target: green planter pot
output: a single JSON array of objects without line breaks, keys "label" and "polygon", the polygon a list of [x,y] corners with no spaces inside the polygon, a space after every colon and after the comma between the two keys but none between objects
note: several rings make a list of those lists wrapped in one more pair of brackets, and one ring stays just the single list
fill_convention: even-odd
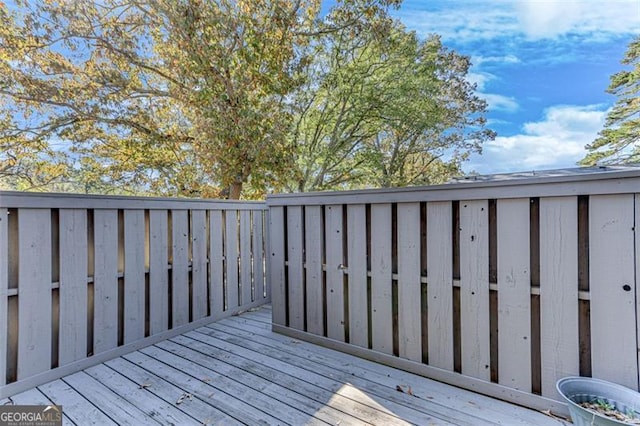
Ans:
[{"label": "green planter pot", "polygon": [[629,424],[587,409],[578,404],[586,402],[604,401],[613,406],[622,413],[635,412],[637,417],[640,418],[640,393],[634,391],[623,386],[602,380],[586,377],[566,377],[558,381],[556,385],[558,392],[567,402],[570,414],[574,424],[578,426],[604,426],[625,425]]}]

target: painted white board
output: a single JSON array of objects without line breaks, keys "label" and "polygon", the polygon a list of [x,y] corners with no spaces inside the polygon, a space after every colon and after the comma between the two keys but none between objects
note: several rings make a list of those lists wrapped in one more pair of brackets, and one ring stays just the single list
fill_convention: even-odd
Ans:
[{"label": "painted white board", "polygon": [[124,257],[125,261],[124,276],[124,344],[134,342],[145,337],[145,219],[143,210],[124,210]]},{"label": "painted white board", "polygon": [[421,227],[420,210],[420,203],[397,203],[398,269],[398,330],[399,356],[408,359],[418,362],[422,362],[421,319],[421,275],[420,266],[421,252],[420,231]]},{"label": "painted white board", "polygon": [[223,225],[222,212],[219,210],[210,210],[209,215],[210,263],[209,267],[210,281],[210,299],[209,303],[211,308],[211,315],[215,318],[220,318],[224,309],[225,304],[224,297],[224,271],[223,248]]},{"label": "painted white board", "polygon": [[208,308],[207,255],[207,236],[206,213],[204,210],[192,210],[191,234],[192,238],[192,292],[191,296],[192,316],[193,321],[206,317]]},{"label": "painted white board", "polygon": [[248,210],[242,210],[240,213],[240,287],[241,291],[240,304],[245,305],[250,304],[253,300],[253,287],[251,269],[252,269],[251,240],[251,212]]},{"label": "painted white board", "polygon": [[371,204],[371,276],[372,332],[372,349],[387,354],[393,354],[392,290],[392,213],[390,204]]},{"label": "painted white board", "polygon": [[327,317],[327,337],[340,341],[345,341],[344,312],[344,274],[343,270],[345,266],[343,256],[343,205],[327,205],[325,208],[325,229],[326,251],[326,295]]},{"label": "painted white board", "polygon": [[527,392],[531,392],[531,280],[530,257],[530,200],[526,198],[497,200],[497,268],[498,290],[498,376],[500,384]]},{"label": "painted white board", "polygon": [[429,365],[449,371],[453,370],[454,353],[453,338],[453,271],[452,234],[452,203],[448,202],[427,202],[427,303],[428,327],[428,359]]},{"label": "painted white board", "polygon": [[173,328],[189,323],[189,270],[188,272],[189,237],[188,210],[171,210],[171,217],[172,243],[172,283],[171,291],[172,299],[172,328]]},{"label": "painted white board", "polygon": [[347,265],[348,269],[349,335],[349,343],[366,348],[369,344],[368,331],[368,321],[369,315],[368,310],[367,271],[366,206],[363,204],[347,205],[347,226],[348,256]]},{"label": "painted white board", "polygon": [[541,376],[542,396],[560,400],[555,384],[560,378],[579,375],[579,321],[578,298],[578,220],[577,197],[549,197],[540,199],[539,215],[540,255],[540,296]]},{"label": "painted white board", "polygon": [[169,291],[168,270],[169,260],[168,237],[168,212],[165,210],[149,210],[149,235],[150,240],[149,247],[149,283],[150,287],[149,302],[149,310],[150,332],[151,335],[167,330],[169,326]]},{"label": "painted white board", "polygon": [[305,318],[304,305],[304,282],[303,259],[304,243],[302,206],[289,206],[287,209],[287,257],[288,293],[289,327],[304,331],[304,322]]},{"label": "painted white board", "polygon": [[305,259],[306,267],[305,271],[306,287],[306,307],[307,331],[320,336],[324,335],[324,302],[323,279],[323,260],[322,256],[323,240],[322,211],[320,206],[307,206],[305,209]]},{"label": "painted white board", "polygon": [[87,357],[87,308],[88,299],[87,266],[88,262],[87,255],[88,250],[87,243],[87,211],[83,209],[60,209],[59,215],[60,260],[59,313],[59,366]]},{"label": "painted white board", "polygon": [[118,210],[94,210],[94,217],[94,305],[94,355],[117,347],[118,341],[118,321],[113,319],[118,319],[118,249],[119,245],[118,238]]},{"label": "painted white board", "polygon": [[[6,313],[8,309],[8,209],[4,208],[0,208],[0,312]],[[0,315],[0,386],[6,384],[6,368],[7,362],[6,355],[7,339],[8,331],[7,314]]]},{"label": "painted white board", "polygon": [[273,317],[274,324],[286,326],[287,309],[286,304],[286,284],[285,269],[284,212],[284,207],[271,207],[269,211],[269,247],[267,255],[269,266],[269,279],[271,290]]},{"label": "painted white board", "polygon": [[484,200],[460,201],[459,205],[460,229],[460,268],[461,354],[462,374],[490,381],[490,340],[489,317],[489,258],[488,235],[488,202]]},{"label": "painted white board", "polygon": [[635,301],[634,216],[634,194],[622,194],[620,195],[594,195],[589,198],[589,267],[592,376],[617,383],[635,389],[638,385],[638,370],[636,332]]},{"label": "painted white board", "polygon": [[18,361],[17,372],[18,380],[49,370],[51,366],[52,312],[52,297],[51,290],[52,270],[51,247],[52,243],[51,220],[51,211],[47,209],[20,209],[18,218],[19,246],[19,264],[18,331],[19,335],[18,348]]},{"label": "painted white board", "polygon": [[225,210],[225,248],[226,270],[226,293],[227,309],[231,310],[236,309],[239,305],[239,277],[238,262],[239,258],[238,237],[238,212],[234,210]]}]

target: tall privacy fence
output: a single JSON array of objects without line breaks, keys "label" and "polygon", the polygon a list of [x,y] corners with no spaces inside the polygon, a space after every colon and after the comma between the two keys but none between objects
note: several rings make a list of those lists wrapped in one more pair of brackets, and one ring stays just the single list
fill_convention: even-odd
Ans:
[{"label": "tall privacy fence", "polygon": [[264,273],[265,221],[265,203],[65,195],[0,192],[0,398],[177,334],[205,323],[269,302],[270,294]]},{"label": "tall privacy fence", "polygon": [[636,277],[640,276],[640,233],[635,228],[640,222],[640,170],[483,182],[448,184],[435,187],[272,196],[268,198],[270,220],[269,280],[272,288],[274,330],[485,393],[541,409],[555,408],[562,411],[555,388],[556,379],[571,375],[594,376],[638,389],[639,300]]}]

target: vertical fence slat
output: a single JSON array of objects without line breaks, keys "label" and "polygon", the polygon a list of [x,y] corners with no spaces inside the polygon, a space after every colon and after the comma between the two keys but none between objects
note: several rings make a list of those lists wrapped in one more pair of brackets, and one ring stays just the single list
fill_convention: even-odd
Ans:
[{"label": "vertical fence slat", "polygon": [[287,208],[287,229],[288,293],[289,327],[304,331],[304,297],[303,244],[303,218],[301,206],[291,206]]},{"label": "vertical fence slat", "polygon": [[192,213],[192,292],[193,321],[203,318],[207,316],[207,239],[206,212],[203,210],[194,210]]},{"label": "vertical fence slat", "polygon": [[59,215],[60,243],[60,276],[59,299],[60,314],[59,319],[59,365],[63,365],[87,357],[87,308],[88,298],[87,269],[88,258],[87,235],[87,212],[83,209],[61,209]]},{"label": "vertical fence slat", "polygon": [[540,292],[541,364],[542,368],[541,377],[542,395],[554,399],[561,399],[554,385],[562,377],[579,375],[579,336],[578,313],[578,221],[577,197],[540,198]]},{"label": "vertical fence slat", "polygon": [[589,206],[589,267],[592,363],[592,376],[615,382],[637,390],[638,372],[636,332],[635,294],[634,225],[634,196],[631,194],[591,196]]},{"label": "vertical fence slat", "polygon": [[94,249],[95,255],[94,278],[94,353],[99,353],[116,347],[118,343],[118,288],[118,210],[94,210]]},{"label": "vertical fence slat", "polygon": [[263,215],[263,211],[259,210],[254,210],[252,213],[252,252],[253,272],[254,294],[255,300],[260,300],[264,301],[265,297],[264,267],[265,269],[264,248]]},{"label": "vertical fence slat", "polygon": [[225,246],[226,268],[226,276],[227,308],[234,311],[239,305],[239,283],[238,260],[238,216],[237,211],[231,210],[225,211],[225,228],[226,242]]},{"label": "vertical fence slat", "polygon": [[125,249],[124,292],[124,344],[143,339],[145,332],[145,219],[143,210],[124,210],[124,245]]},{"label": "vertical fence slat", "polygon": [[241,299],[240,304],[245,305],[252,302],[252,285],[251,268],[251,214],[249,210],[240,211],[240,279]]},{"label": "vertical fence slat", "polygon": [[18,380],[49,370],[51,366],[52,312],[52,301],[51,284],[52,272],[51,211],[47,209],[19,209],[19,216],[19,311],[18,376]]},{"label": "vertical fence slat", "polygon": [[419,319],[421,314],[420,247],[420,203],[399,203],[397,207],[398,261],[398,321],[399,353],[400,357],[419,362],[422,360],[421,323]]},{"label": "vertical fence slat", "polygon": [[325,210],[326,258],[326,287],[327,323],[327,337],[340,341],[345,341],[344,312],[344,307],[343,238],[343,210],[342,205],[328,205]]},{"label": "vertical fence slat", "polygon": [[7,314],[8,310],[8,257],[9,253],[8,240],[8,209],[4,208],[0,208],[0,313],[2,313],[0,316],[0,386],[5,385],[6,381],[7,353],[8,318]]},{"label": "vertical fence slat", "polygon": [[172,210],[172,220],[171,224],[172,234],[172,287],[171,291],[172,299],[172,328],[188,323],[189,319],[189,283],[188,260],[189,234],[188,214],[188,210]]},{"label": "vertical fence slat", "polygon": [[[639,286],[640,280],[640,193],[636,193],[634,197],[635,201],[635,219],[634,224],[635,246],[635,275],[636,279],[635,283],[636,301],[637,341],[636,342],[638,350],[638,368],[640,372],[640,290]],[[639,381],[637,389],[640,390],[640,376]]]},{"label": "vertical fence slat", "polygon": [[305,230],[306,296],[306,307],[307,331],[320,336],[324,335],[324,301],[323,278],[323,269],[322,248],[323,244],[322,213],[321,207],[317,206],[305,206]]},{"label": "vertical fence slat", "polygon": [[351,344],[368,348],[368,320],[367,271],[366,208],[364,204],[347,206],[347,221],[348,259],[347,263],[348,269],[349,339]]},{"label": "vertical fence slat", "polygon": [[428,301],[428,357],[429,365],[447,370],[452,371],[454,362],[453,325],[453,254],[451,229],[452,231],[452,202],[428,202],[427,207],[427,259],[428,285],[427,289]]},{"label": "vertical fence slat", "polygon": [[488,245],[488,202],[484,200],[460,201],[460,264],[461,346],[462,374],[489,381],[490,375],[489,282],[488,277],[489,252]]},{"label": "vertical fence slat", "polygon": [[392,213],[390,204],[372,204],[371,209],[371,293],[372,315],[372,349],[387,354],[393,354],[392,294]]},{"label": "vertical fence slat", "polygon": [[284,223],[284,207],[271,207],[269,211],[269,249],[267,254],[269,258],[269,279],[271,288],[272,304],[272,319],[274,324],[286,326],[286,313],[287,309],[286,302],[286,288],[284,259],[285,243],[284,238],[285,234]]},{"label": "vertical fence slat", "polygon": [[498,301],[498,375],[500,384],[527,392],[531,392],[531,301],[530,236],[530,200],[526,198],[497,200],[497,257]]},{"label": "vertical fence slat", "polygon": [[150,259],[149,268],[149,306],[150,334],[152,335],[167,330],[169,326],[169,295],[168,272],[168,214],[166,210],[151,210],[149,213],[150,244],[149,255]]},{"label": "vertical fence slat", "polygon": [[212,316],[217,319],[221,316],[224,309],[224,273],[223,250],[223,231],[222,212],[218,210],[211,210],[209,213],[210,263],[209,267],[210,279],[210,300],[209,302]]}]

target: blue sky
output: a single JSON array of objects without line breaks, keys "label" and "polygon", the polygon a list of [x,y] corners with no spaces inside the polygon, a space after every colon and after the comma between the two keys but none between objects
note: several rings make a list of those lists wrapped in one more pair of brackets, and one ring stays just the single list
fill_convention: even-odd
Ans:
[{"label": "blue sky", "polygon": [[400,10],[393,12],[408,28],[423,36],[433,33],[441,34],[444,45],[471,57],[473,65],[469,78],[478,84],[478,91],[489,103],[489,126],[498,132],[496,140],[485,145],[481,156],[475,155],[463,168],[467,172],[489,173],[571,167],[585,155],[584,145],[592,141],[602,127],[606,113],[615,101],[615,97],[606,93],[610,75],[623,69],[620,62],[629,42],[640,32],[640,0],[405,0]]}]

